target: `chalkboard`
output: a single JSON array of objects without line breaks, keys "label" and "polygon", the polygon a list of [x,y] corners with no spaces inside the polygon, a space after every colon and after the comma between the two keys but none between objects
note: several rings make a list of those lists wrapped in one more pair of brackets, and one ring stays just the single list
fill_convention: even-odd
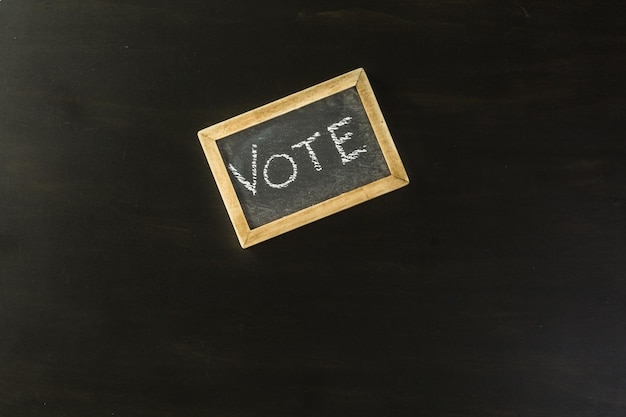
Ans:
[{"label": "chalkboard", "polygon": [[241,245],[245,248],[290,230],[408,184],[408,178],[363,69],[358,69],[200,131],[199,138]]}]

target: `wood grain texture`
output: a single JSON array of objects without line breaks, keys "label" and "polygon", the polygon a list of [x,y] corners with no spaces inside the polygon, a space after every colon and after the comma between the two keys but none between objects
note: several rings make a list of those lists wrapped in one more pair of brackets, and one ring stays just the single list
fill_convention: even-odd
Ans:
[{"label": "wood grain texture", "polygon": [[[626,413],[626,160],[625,123],[626,50],[623,6],[617,2],[565,1],[224,1],[4,1],[0,1],[0,386],[0,416],[416,416],[623,417]],[[360,66],[366,69],[412,185],[242,251],[232,237],[232,228],[195,133],[200,129]]]}]

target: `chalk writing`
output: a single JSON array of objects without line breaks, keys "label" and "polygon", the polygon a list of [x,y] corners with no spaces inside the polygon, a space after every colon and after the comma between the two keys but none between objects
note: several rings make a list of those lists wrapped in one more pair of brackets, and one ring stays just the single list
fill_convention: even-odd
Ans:
[{"label": "chalk writing", "polygon": [[[282,189],[287,187],[296,180],[298,171],[298,166],[293,157],[285,153],[271,155],[266,161],[263,168],[263,177],[266,184],[270,187],[276,189]],[[344,165],[357,159],[361,153],[367,152],[366,145],[347,153],[342,145],[353,137],[353,132],[349,131],[345,132],[342,136],[338,137],[336,132],[341,128],[347,125],[352,121],[352,117],[348,116],[339,121],[328,126],[327,130],[340,157],[342,164]],[[253,143],[251,149],[251,167],[252,181],[247,179],[229,162],[228,167],[233,176],[249,191],[256,196],[257,192],[257,161],[258,157],[257,144]],[[276,183],[270,179],[270,167],[273,161],[278,158],[283,158],[291,164],[291,173],[285,181]],[[323,168],[312,146],[313,142],[322,135],[319,130],[305,140],[292,145],[291,149],[305,148],[312,163],[316,171],[321,172]]]},{"label": "chalk writing", "polygon": [[[263,173],[265,181],[267,185],[273,188],[279,189],[287,187],[291,183],[296,179],[297,175],[297,166],[295,162],[292,157],[287,154],[275,154],[270,157],[267,161],[264,167]],[[270,181],[268,171],[270,164],[275,158],[283,158],[287,160],[291,163],[292,167],[292,173],[286,181],[277,184]]]},{"label": "chalk writing", "polygon": [[346,132],[344,136],[338,137],[335,132],[341,127],[347,125],[352,119],[352,117],[346,117],[338,122],[333,124],[327,128],[329,132],[337,150],[341,157],[342,163],[343,165],[354,160],[358,158],[359,154],[362,153],[367,152],[365,144],[362,148],[356,149],[348,154],[347,154],[342,146],[345,142],[351,139],[353,134],[352,132]]},{"label": "chalk writing", "polygon": [[228,167],[231,172],[240,183],[244,185],[245,188],[252,192],[253,195],[256,195],[257,169],[257,144],[252,144],[252,161],[251,165],[252,175],[253,180],[251,182],[245,179],[237,170],[233,165],[229,163]]},{"label": "chalk writing", "polygon": [[292,150],[300,147],[305,146],[307,150],[316,171],[321,171],[322,167],[318,159],[316,154],[312,148],[310,144],[316,140],[320,136],[320,132],[315,132],[312,136],[305,140],[301,142],[291,146]]}]

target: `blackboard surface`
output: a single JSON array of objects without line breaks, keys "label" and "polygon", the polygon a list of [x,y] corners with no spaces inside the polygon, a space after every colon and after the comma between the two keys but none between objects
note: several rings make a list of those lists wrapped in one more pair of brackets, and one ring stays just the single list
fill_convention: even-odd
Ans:
[{"label": "blackboard surface", "polygon": [[[372,0],[116,0],[1,0],[0,5],[0,417],[626,417],[626,21],[624,1],[560,0],[466,0],[444,1]],[[198,130],[359,67],[365,68],[412,184],[242,251],[197,137]]]},{"label": "blackboard surface", "polygon": [[242,248],[246,248],[408,185],[409,179],[364,69],[358,68],[198,131],[198,137]]},{"label": "blackboard surface", "polygon": [[[355,87],[341,92],[219,140],[218,147],[226,163],[244,178],[239,181],[231,168],[231,178],[250,227],[255,228],[389,175],[389,170]],[[344,142],[339,151],[333,140],[340,138],[351,132],[351,138]],[[254,165],[256,173],[255,187],[251,187]],[[304,142],[309,139],[312,156]],[[278,159],[273,155],[282,155]]]}]

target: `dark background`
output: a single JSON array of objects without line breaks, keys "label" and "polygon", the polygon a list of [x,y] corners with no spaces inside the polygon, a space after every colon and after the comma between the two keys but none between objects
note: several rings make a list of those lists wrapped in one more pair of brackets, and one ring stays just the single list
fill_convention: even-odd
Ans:
[{"label": "dark background", "polygon": [[[626,416],[626,147],[625,135],[626,12],[621,2],[567,1],[225,1],[1,0],[0,5],[0,416]],[[358,67],[365,67],[411,179],[410,186],[246,250],[240,249],[195,133],[200,129]]]}]

